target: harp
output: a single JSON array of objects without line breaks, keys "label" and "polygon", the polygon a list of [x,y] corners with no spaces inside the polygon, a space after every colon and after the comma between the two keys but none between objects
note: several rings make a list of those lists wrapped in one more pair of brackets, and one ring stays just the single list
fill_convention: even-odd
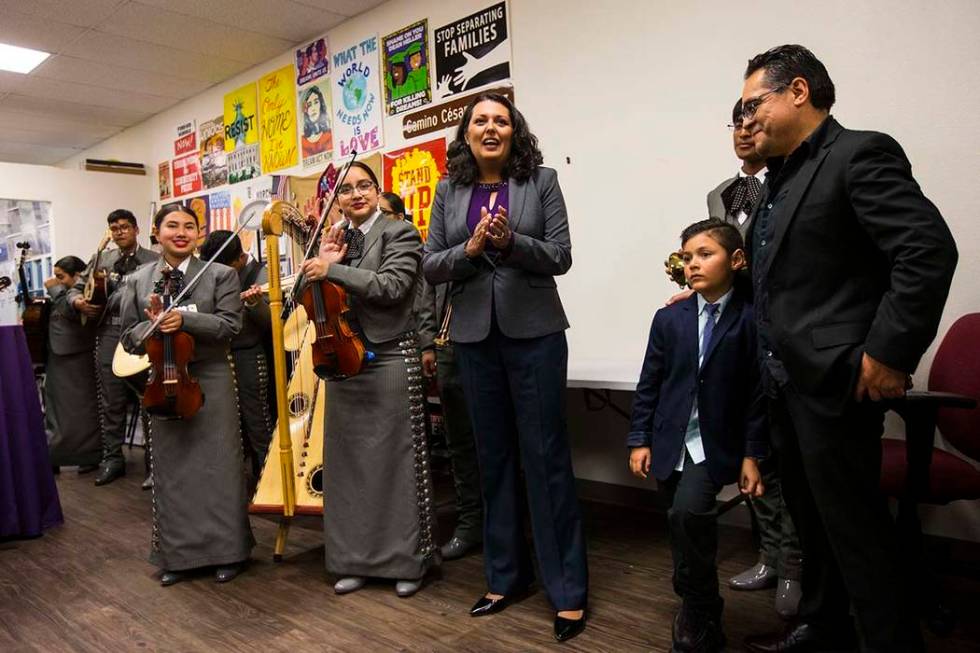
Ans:
[{"label": "harp", "polygon": [[[284,232],[297,244],[304,245],[311,230],[308,220],[295,207],[285,201],[274,201],[264,210],[262,228],[265,241],[269,279],[268,288],[272,328],[274,375],[277,404],[277,422],[266,461],[249,508],[251,513],[281,515],[274,551],[274,560],[281,561],[291,518],[296,514],[321,515],[323,511],[322,476],[323,472],[324,412],[326,408],[326,384],[313,372],[312,351],[313,330],[308,328],[305,312],[297,305],[283,324],[283,291],[279,263],[279,238]],[[286,366],[287,355],[292,361],[292,373],[287,379]]]}]

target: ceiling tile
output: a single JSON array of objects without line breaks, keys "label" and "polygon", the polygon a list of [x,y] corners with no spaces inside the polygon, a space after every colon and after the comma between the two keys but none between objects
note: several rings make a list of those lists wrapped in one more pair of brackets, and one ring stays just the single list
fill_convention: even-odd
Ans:
[{"label": "ceiling tile", "polygon": [[79,83],[162,96],[184,98],[193,96],[209,88],[212,84],[206,81],[192,80],[160,74],[148,75],[144,72],[120,66],[95,62],[62,55],[58,55],[31,76]]},{"label": "ceiling tile", "polygon": [[59,48],[77,38],[84,32],[84,28],[67,24],[49,19],[44,19],[23,14],[16,11],[0,8],[0,41],[8,44],[40,50],[47,52],[57,52]]},{"label": "ceiling tile", "polygon": [[0,120],[0,143],[21,143],[55,147],[88,148],[103,140],[106,136],[89,134],[72,129],[54,128],[41,131],[20,129],[16,127],[7,126]]},{"label": "ceiling tile", "polygon": [[10,10],[23,14],[69,24],[81,27],[90,27],[96,25],[111,13],[115,8],[124,3],[124,0],[71,0],[67,2],[63,0],[0,0],[0,14],[5,10]]},{"label": "ceiling tile", "polygon": [[266,0],[210,0],[204,3],[197,0],[136,0],[141,4],[149,5],[181,14],[207,19],[216,23],[248,31],[257,31],[296,43],[324,33],[330,28],[345,20],[345,16],[324,9],[285,0],[273,3]]},{"label": "ceiling tile", "polygon": [[0,110],[28,112],[40,117],[60,118],[113,127],[124,128],[141,122],[152,116],[154,112],[131,110],[84,104],[61,100],[54,101],[41,97],[30,97],[13,93],[0,98]]},{"label": "ceiling tile", "polygon": [[0,71],[0,94],[15,92],[23,86],[23,83],[27,76],[22,74],[15,73],[7,71]]},{"label": "ceiling tile", "polygon": [[66,100],[70,102],[125,109],[143,112],[157,113],[179,102],[180,98],[159,96],[123,91],[101,87],[49,79],[32,76],[28,76],[19,89],[19,93],[55,100]]},{"label": "ceiling tile", "polygon": [[189,79],[204,80],[213,83],[221,82],[249,68],[252,64],[213,55],[205,55],[123,36],[111,35],[104,32],[90,31],[61,51],[65,54],[84,59],[122,66],[148,72],[168,74]]},{"label": "ceiling tile", "polygon": [[383,3],[388,0],[290,0],[297,4],[301,4],[350,17],[364,12]]},{"label": "ceiling tile", "polygon": [[34,132],[65,131],[70,130],[88,137],[104,139],[122,130],[119,126],[108,125],[48,115],[39,115],[10,109],[0,100],[0,127],[24,130]]},{"label": "ceiling tile", "polygon": [[250,31],[244,31],[207,21],[135,3],[130,3],[122,7],[101,25],[100,31],[126,36],[139,33],[140,39],[167,46],[257,64],[274,57],[289,49],[293,42]]},{"label": "ceiling tile", "polygon": [[83,151],[85,148],[60,147],[8,142],[0,142],[0,160],[10,162],[43,165],[53,165]]}]

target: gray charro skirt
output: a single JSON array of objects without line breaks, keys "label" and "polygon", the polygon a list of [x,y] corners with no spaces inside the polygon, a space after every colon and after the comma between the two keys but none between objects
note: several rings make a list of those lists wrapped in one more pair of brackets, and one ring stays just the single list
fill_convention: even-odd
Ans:
[{"label": "gray charro skirt", "polygon": [[236,563],[247,559],[255,543],[249,522],[236,389],[232,365],[228,357],[190,364],[190,374],[198,379],[205,396],[204,406],[190,420],[165,420],[150,417],[151,465],[153,477],[153,534],[150,561],[162,569],[174,571]]},{"label": "gray charro skirt", "polygon": [[335,575],[411,580],[423,578],[428,568],[439,563],[439,551],[435,544],[434,496],[431,484],[424,419],[421,365],[414,332],[387,343],[364,343],[376,355],[359,375],[345,380],[327,382],[324,454],[324,533],[326,570]]}]

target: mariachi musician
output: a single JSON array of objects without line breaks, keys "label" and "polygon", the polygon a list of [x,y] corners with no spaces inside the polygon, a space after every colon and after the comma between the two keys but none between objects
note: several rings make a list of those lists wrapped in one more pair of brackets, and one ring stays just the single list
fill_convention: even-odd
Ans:
[{"label": "mariachi musician", "polygon": [[97,486],[104,485],[125,474],[125,461],[122,450],[125,433],[126,410],[131,401],[132,391],[125,381],[115,376],[112,370],[112,360],[119,339],[120,329],[119,298],[118,291],[124,278],[142,265],[158,260],[159,255],[139,245],[137,238],[139,231],[134,213],[124,209],[117,209],[108,214],[107,221],[112,239],[118,249],[105,252],[99,259],[99,268],[106,273],[106,304],[102,306],[89,303],[85,296],[86,281],[93,270],[87,269],[68,292],[67,302],[76,315],[97,320],[96,357],[99,403],[98,408],[102,434],[102,452],[99,470],[95,480]]},{"label": "mariachi musician", "polygon": [[[255,542],[249,525],[238,410],[230,352],[231,340],[241,331],[242,313],[238,276],[232,268],[218,263],[206,264],[193,256],[200,231],[196,216],[179,205],[167,205],[154,216],[157,238],[164,250],[160,262],[144,266],[126,281],[120,303],[123,349],[132,354],[147,353],[154,366],[144,395],[147,400],[161,383],[158,375],[165,371],[156,362],[147,337],[152,320],[157,320],[166,296],[177,302],[156,327],[161,337],[191,339],[186,370],[202,401],[191,414],[160,414],[150,406],[150,451],[153,474],[153,530],[150,559],[161,570],[160,583],[165,587],[181,581],[190,569],[213,568],[216,582],[228,582],[240,572]],[[173,383],[183,393],[184,380]],[[187,289],[179,303],[176,297]]]},{"label": "mariachi musician", "polygon": [[346,220],[323,234],[319,255],[304,262],[302,271],[308,282],[327,280],[347,291],[351,326],[374,357],[358,375],[341,381],[328,380],[324,451],[324,529],[326,569],[340,578],[333,587],[339,595],[360,589],[368,578],[394,579],[396,595],[407,598],[419,590],[428,568],[439,564],[440,553],[435,541],[435,519],[425,430],[421,371],[414,307],[421,255],[421,240],[417,230],[404,220],[387,219],[379,209],[379,186],[374,172],[362,162],[354,162],[336,192]]}]

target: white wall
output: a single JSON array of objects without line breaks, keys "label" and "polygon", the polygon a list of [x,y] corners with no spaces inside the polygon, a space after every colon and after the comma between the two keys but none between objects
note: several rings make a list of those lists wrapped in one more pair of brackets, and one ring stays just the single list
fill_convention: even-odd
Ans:
[{"label": "white wall", "polygon": [[[106,215],[116,208],[128,208],[137,215],[144,235],[149,233],[149,204],[152,198],[147,194],[145,178],[132,175],[90,172],[46,166],[0,162],[0,198],[51,202],[51,231],[53,262],[66,255],[75,255],[86,261],[94,253],[106,228]],[[0,323],[12,323],[16,318],[9,301],[2,303]],[[146,236],[141,234],[141,243],[147,244]]]},{"label": "white wall", "polygon": [[[920,185],[946,218],[960,248],[960,259],[939,337],[958,316],[980,309],[980,292],[973,280],[980,276],[980,222],[972,218],[980,199],[977,172],[980,168],[980,86],[972,82],[980,65],[980,3],[970,0],[924,3],[907,0],[829,0],[818,6],[770,0],[742,3],[623,0],[600,3],[577,0],[511,0],[509,4],[515,95],[538,137],[548,165],[557,168],[569,207],[575,263],[559,286],[573,328],[568,332],[571,364],[638,371],[651,315],[674,290],[661,271],[665,253],[675,248],[681,227],[705,215],[705,193],[736,169],[726,124],[740,89],[746,59],[778,43],[797,42],[809,46],[826,64],[837,86],[838,102],[833,114],[847,127],[888,131],[905,147]],[[202,94],[62,164],[71,168],[89,156],[140,161],[152,169],[171,156],[174,125],[188,119],[207,120],[221,111],[223,94],[293,60],[291,51]],[[328,32],[332,50],[374,33],[383,35],[426,16],[432,28],[493,3],[489,0],[444,3],[433,0],[393,0]],[[614,415],[597,428],[582,431],[583,421],[573,421],[579,475],[596,480],[628,483],[621,445],[626,426]],[[974,502],[943,509],[949,520],[931,527],[954,532],[980,541],[980,507]],[[400,117],[385,120],[386,150],[402,146]],[[930,349],[914,379],[923,388],[932,353]],[[145,181],[144,204],[155,197],[155,177]]]}]

